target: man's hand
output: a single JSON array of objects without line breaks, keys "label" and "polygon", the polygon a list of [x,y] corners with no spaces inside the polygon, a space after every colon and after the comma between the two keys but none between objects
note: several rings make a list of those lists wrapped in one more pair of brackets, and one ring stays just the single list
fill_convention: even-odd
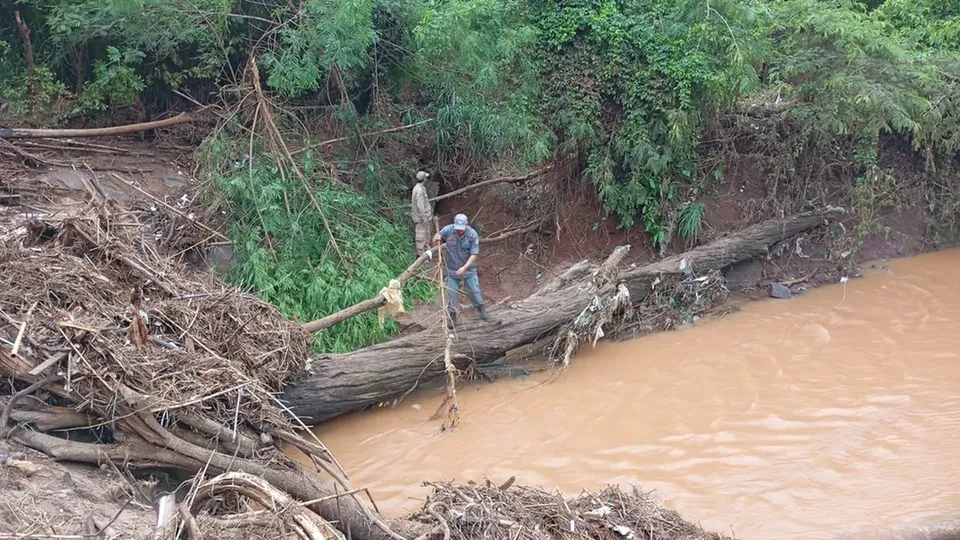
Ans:
[{"label": "man's hand", "polygon": [[439,231],[437,234],[436,232],[433,238],[433,243],[436,244],[441,242],[441,237]]},{"label": "man's hand", "polygon": [[455,273],[456,277],[460,277],[466,272],[467,268],[466,266],[461,266]]}]

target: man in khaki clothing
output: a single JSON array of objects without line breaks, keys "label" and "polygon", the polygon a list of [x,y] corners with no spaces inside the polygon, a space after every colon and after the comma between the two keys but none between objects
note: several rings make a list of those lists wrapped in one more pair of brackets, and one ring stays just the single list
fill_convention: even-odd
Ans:
[{"label": "man in khaki clothing", "polygon": [[430,248],[433,224],[433,207],[429,200],[426,184],[429,173],[421,171],[416,174],[417,182],[412,191],[411,205],[412,209],[412,217],[415,227],[415,240],[417,256],[421,255]]}]

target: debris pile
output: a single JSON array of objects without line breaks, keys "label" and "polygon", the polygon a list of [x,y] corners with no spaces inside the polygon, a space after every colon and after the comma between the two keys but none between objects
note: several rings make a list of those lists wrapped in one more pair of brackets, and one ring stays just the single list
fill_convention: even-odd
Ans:
[{"label": "debris pile", "polygon": [[724,540],[722,536],[704,531],[655,499],[635,488],[630,492],[612,486],[595,493],[586,493],[571,499],[535,488],[513,485],[512,478],[503,485],[433,483],[434,491],[415,517],[434,524],[441,529],[444,538],[459,540],[463,539],[508,540],[550,538],[568,540],[629,540],[633,539],[678,540]]},{"label": "debris pile", "polygon": [[[318,439],[304,439],[298,422],[275,396],[285,382],[299,375],[310,349],[310,335],[258,298],[218,284],[210,275],[190,273],[175,255],[205,233],[187,233],[182,228],[195,226],[186,216],[155,204],[129,211],[93,197],[87,206],[28,213],[8,208],[0,216],[6,225],[0,235],[0,264],[4,269],[0,294],[0,427],[0,435],[59,459],[107,465],[120,469],[175,469],[197,474],[189,505],[179,504],[172,516],[189,538],[196,525],[215,525],[227,499],[235,506],[277,513],[270,522],[273,531],[308,531],[308,538],[331,537],[329,522],[351,529],[354,538],[385,538],[395,533],[350,488],[346,475]],[[314,501],[296,511],[267,507],[257,500],[278,500],[281,494],[289,501]],[[305,470],[285,453],[285,444],[296,448],[311,458],[316,470]],[[256,485],[231,475],[213,488],[205,478],[242,471],[259,477]],[[232,530],[239,531],[260,521],[235,520]]]}]

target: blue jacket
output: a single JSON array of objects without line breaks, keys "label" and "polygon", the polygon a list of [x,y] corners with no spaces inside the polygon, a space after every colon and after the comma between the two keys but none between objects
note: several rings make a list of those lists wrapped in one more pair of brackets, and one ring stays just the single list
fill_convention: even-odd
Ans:
[{"label": "blue jacket", "polygon": [[[468,225],[462,236],[458,236],[453,225],[447,225],[441,229],[440,234],[441,240],[447,248],[445,260],[448,273],[452,275],[464,265],[465,265],[470,256],[479,254],[479,237],[476,231]],[[463,277],[471,276],[476,274],[476,266],[474,263],[465,273]]]}]

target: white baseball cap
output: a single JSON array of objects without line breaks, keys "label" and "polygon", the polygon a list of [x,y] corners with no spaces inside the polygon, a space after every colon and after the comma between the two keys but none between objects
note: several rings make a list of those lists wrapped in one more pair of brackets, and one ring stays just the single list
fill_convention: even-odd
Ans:
[{"label": "white baseball cap", "polygon": [[416,177],[418,181],[422,181],[429,177],[430,176],[428,172],[423,171],[419,171],[416,176]]},{"label": "white baseball cap", "polygon": [[464,230],[467,228],[468,220],[466,214],[457,214],[454,219],[454,230]]}]

